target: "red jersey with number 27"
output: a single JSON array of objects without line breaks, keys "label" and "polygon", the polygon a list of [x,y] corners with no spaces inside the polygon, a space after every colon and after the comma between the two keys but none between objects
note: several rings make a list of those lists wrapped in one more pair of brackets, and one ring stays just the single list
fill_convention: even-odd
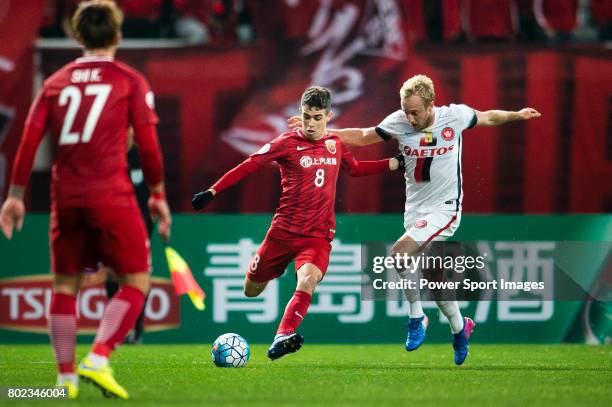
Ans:
[{"label": "red jersey with number 27", "polygon": [[335,233],[335,200],[337,179],[341,168],[347,171],[351,176],[363,176],[388,171],[388,160],[370,161],[358,161],[335,134],[327,133],[319,140],[311,140],[305,137],[300,129],[283,134],[264,146],[242,163],[227,173],[211,187],[218,193],[227,188],[271,161],[276,161],[280,166],[282,192],[279,205],[274,216],[271,227],[288,231],[300,235],[332,239]]},{"label": "red jersey with number 27", "polygon": [[[55,154],[52,172],[52,200],[57,207],[87,207],[103,205],[121,206],[133,201],[134,191],[128,175],[127,150],[128,128],[156,124],[158,120],[153,104],[153,95],[144,77],[132,68],[109,57],[82,57],[66,65],[46,80],[30,110],[25,126],[49,131],[55,148]],[[30,160],[20,160],[28,163],[16,165],[13,182],[19,185],[27,183],[31,166]],[[137,131],[135,143],[147,143],[141,149],[152,148],[147,144],[156,144],[153,148],[158,151],[157,139],[139,140]],[[39,143],[22,142],[28,150]],[[30,156],[30,151],[20,151],[19,156]]]}]

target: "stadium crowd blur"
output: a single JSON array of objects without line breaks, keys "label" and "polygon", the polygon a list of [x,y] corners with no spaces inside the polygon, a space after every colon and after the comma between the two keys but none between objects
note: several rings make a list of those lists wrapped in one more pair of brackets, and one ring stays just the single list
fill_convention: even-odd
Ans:
[{"label": "stadium crowd blur", "polygon": [[[212,43],[219,44],[236,43],[248,43],[254,40],[253,23],[245,0],[115,0],[124,13],[125,19],[123,27],[123,38],[182,38],[189,43],[198,44]],[[63,37],[67,35],[69,29],[68,19],[82,0],[45,0],[44,19],[40,33],[41,37]]]},{"label": "stadium crowd blur", "polygon": [[[612,40],[612,1],[608,0],[403,0],[409,13],[407,17],[412,38],[415,43],[438,42],[455,44],[466,42],[494,42],[515,41],[527,43],[557,43],[607,41]],[[257,31],[251,13],[274,12],[274,3],[284,1],[289,7],[299,7],[304,0],[117,0],[118,5],[123,9],[126,18],[123,29],[124,38],[178,38],[192,44],[247,44],[255,40]],[[67,16],[71,15],[80,0],[45,0],[45,17],[40,33],[41,37],[65,37],[67,32]]]}]

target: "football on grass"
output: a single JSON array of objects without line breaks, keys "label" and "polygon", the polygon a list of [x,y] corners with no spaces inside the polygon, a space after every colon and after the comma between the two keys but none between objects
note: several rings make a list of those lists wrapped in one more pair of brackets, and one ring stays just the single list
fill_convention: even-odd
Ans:
[{"label": "football on grass", "polygon": [[234,333],[227,333],[218,337],[213,344],[211,355],[214,364],[219,367],[244,367],[249,359],[250,357],[250,349],[249,345],[245,339],[239,335]]}]

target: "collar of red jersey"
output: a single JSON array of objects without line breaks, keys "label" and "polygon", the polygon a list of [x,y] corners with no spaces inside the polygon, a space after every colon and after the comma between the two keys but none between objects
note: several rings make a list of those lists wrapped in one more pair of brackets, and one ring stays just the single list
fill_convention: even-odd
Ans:
[{"label": "collar of red jersey", "polygon": [[302,130],[302,129],[299,128],[295,130],[298,135],[306,141],[314,143],[314,142],[318,142],[323,140],[330,136],[332,133],[325,131],[323,137],[317,140],[312,140],[306,137]]},{"label": "collar of red jersey", "polygon": [[75,61],[76,63],[97,62],[105,62],[103,61],[109,62],[113,62],[114,58],[110,56],[84,56],[79,58],[78,57]]}]

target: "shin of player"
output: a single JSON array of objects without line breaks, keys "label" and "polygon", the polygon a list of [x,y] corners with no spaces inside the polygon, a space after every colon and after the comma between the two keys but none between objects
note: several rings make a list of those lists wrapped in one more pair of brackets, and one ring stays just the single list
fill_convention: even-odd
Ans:
[{"label": "shin of player", "polygon": [[[419,288],[417,284],[413,284],[414,289],[407,286],[403,291],[405,298],[409,305],[409,324],[408,335],[405,346],[407,351],[413,351],[419,348],[425,339],[428,325],[428,318],[424,313],[422,307]],[[391,252],[392,256],[400,255],[415,256],[421,251],[418,243],[408,236],[404,235],[393,245]],[[407,269],[397,269],[400,279],[417,282],[420,270],[413,268]]]},{"label": "shin of player", "polygon": [[114,350],[125,338],[134,325],[143,308],[146,295],[149,289],[150,279],[148,270],[142,272],[125,275],[119,278],[121,287],[119,290],[108,303],[96,335],[92,349],[88,357],[93,364],[99,366],[108,364],[108,359]]},{"label": "shin of player", "polygon": [[287,305],[277,331],[277,335],[289,335],[295,332],[305,317],[311,302],[312,297],[316,286],[322,278],[323,274],[321,270],[315,265],[310,263],[306,263],[297,270],[297,284],[296,289],[291,299]]},{"label": "shin of player", "polygon": [[[425,334],[428,324],[427,316],[423,312],[418,285],[414,288],[406,288],[404,291],[405,297],[408,302],[410,307],[409,314],[410,318],[409,323],[409,332],[406,344],[406,350],[411,351],[416,350],[423,342],[425,338]],[[436,304],[444,316],[448,319],[452,333],[457,334],[463,330],[464,322],[457,301],[440,300],[436,300]],[[408,234],[404,234],[394,245],[392,249],[392,253],[395,257],[396,254],[414,256],[422,252],[427,247],[413,240]],[[418,274],[424,270],[397,270],[399,275],[402,279],[418,281]]]},{"label": "shin of player", "polygon": [[58,382],[62,384],[69,383],[74,386],[78,386],[78,382],[75,370],[75,342],[78,323],[77,319],[76,298],[79,289],[80,279],[78,276],[66,276],[59,274],[55,274],[53,284],[53,293],[50,305],[48,320],[48,329],[51,342],[56,359],[58,374]]}]

